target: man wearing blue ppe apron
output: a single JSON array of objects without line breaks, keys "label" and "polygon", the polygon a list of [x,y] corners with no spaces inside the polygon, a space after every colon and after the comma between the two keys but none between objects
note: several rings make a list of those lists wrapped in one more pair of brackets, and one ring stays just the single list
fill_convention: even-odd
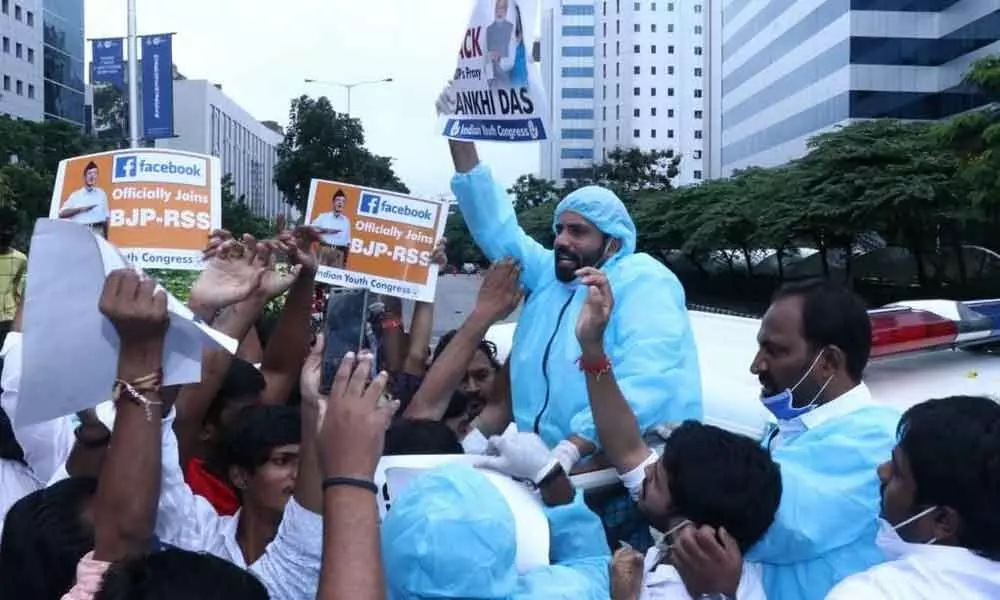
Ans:
[{"label": "man wearing blue ppe apron", "polygon": [[762,385],[761,400],[777,420],[777,426],[765,441],[781,470],[783,491],[778,513],[766,536],[745,556],[748,561],[763,563],[763,576],[767,597],[785,600],[822,600],[836,583],[885,560],[875,542],[879,524],[880,485],[875,470],[895,445],[899,411],[875,404],[861,377],[871,351],[871,325],[863,302],[849,290],[824,281],[792,284],[780,290],[762,320],[758,336],[759,350],[750,368]]},{"label": "man wearing blue ppe apron", "polygon": [[[696,350],[687,312],[683,287],[673,273],[649,255],[636,253],[636,228],[622,201],[608,189],[590,185],[568,194],[555,209],[553,228],[556,237],[551,251],[527,235],[518,224],[509,196],[480,161],[472,142],[450,141],[456,172],[451,184],[467,226],[479,247],[490,261],[510,257],[520,264],[522,285],[530,295],[516,329],[510,357],[514,419],[519,430],[538,433],[567,472],[581,459],[601,447],[586,393],[585,374],[613,370],[622,392],[643,431],[658,423],[702,418],[701,386]],[[581,279],[588,268],[599,269],[614,290],[616,303],[604,336],[605,357],[583,357],[574,327],[588,293]],[[439,103],[439,112],[447,112],[449,102],[446,91]]]}]

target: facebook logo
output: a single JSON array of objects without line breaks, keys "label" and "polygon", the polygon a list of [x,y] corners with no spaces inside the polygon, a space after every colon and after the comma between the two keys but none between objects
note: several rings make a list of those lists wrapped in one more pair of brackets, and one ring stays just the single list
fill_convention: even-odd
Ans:
[{"label": "facebook logo", "polygon": [[115,179],[124,178],[131,178],[135,177],[137,169],[137,156],[121,156],[116,158],[115,164],[114,177]]},{"label": "facebook logo", "polygon": [[370,215],[378,215],[381,202],[381,198],[377,195],[368,193],[363,193],[361,199],[359,213]]}]

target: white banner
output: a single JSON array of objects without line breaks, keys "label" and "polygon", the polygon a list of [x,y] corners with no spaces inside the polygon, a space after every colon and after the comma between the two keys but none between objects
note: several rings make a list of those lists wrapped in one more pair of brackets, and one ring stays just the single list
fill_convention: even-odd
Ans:
[{"label": "white banner", "polygon": [[442,135],[452,139],[471,141],[526,142],[542,141],[548,137],[545,119],[547,112],[545,95],[538,66],[532,56],[537,34],[535,30],[538,20],[536,0],[477,0],[461,45],[451,91],[455,96],[456,106],[453,114],[441,116]]}]

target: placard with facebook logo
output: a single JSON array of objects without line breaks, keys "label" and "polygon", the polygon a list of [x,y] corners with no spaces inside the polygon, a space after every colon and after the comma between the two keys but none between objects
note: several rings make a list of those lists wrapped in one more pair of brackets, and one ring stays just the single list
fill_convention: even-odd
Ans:
[{"label": "placard with facebook logo", "polygon": [[201,254],[211,230],[221,228],[221,183],[219,159],[208,155],[161,149],[130,149],[74,157],[61,161],[50,207],[50,217],[80,223],[118,247],[131,263],[145,269],[176,269],[193,270],[202,268]]},{"label": "placard with facebook logo", "polygon": [[439,200],[421,199],[395,192],[364,187],[340,182],[312,180],[305,222],[315,229],[319,240],[317,251],[321,263],[316,280],[343,287],[366,288],[376,293],[429,302],[433,301],[438,269],[433,260],[435,247],[442,236],[447,216],[447,203]]}]

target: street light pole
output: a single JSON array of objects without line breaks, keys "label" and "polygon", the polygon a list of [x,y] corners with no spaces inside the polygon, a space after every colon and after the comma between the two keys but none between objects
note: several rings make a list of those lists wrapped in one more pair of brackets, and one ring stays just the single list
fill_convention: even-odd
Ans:
[{"label": "street light pole", "polygon": [[127,34],[128,56],[128,93],[129,115],[129,139],[131,148],[139,147],[139,128],[138,117],[139,113],[138,98],[138,45],[136,11],[136,0],[127,0]]},{"label": "street light pole", "polygon": [[351,97],[353,88],[365,85],[370,85],[393,82],[393,78],[389,77],[384,79],[360,81],[345,83],[335,81],[321,80],[306,78],[304,83],[330,85],[340,87],[346,90],[347,109],[346,113],[349,118],[351,115]]}]

